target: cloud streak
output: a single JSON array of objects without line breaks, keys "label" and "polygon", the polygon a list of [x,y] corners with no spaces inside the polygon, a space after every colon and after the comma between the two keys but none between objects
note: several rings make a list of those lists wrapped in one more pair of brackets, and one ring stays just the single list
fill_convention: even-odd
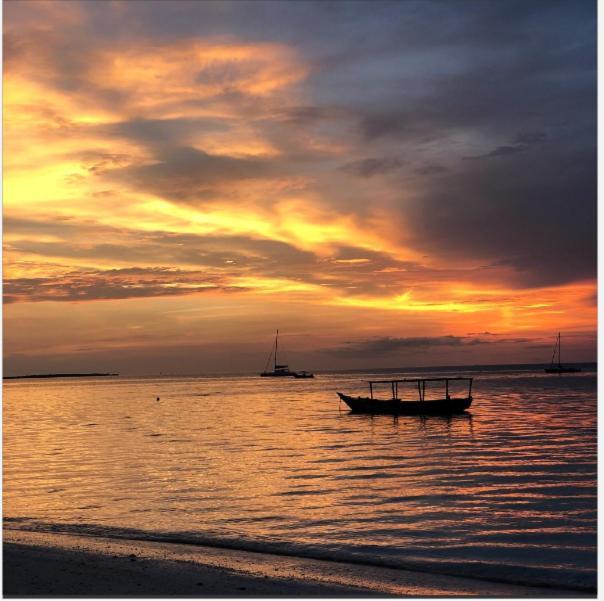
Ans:
[{"label": "cloud streak", "polygon": [[404,164],[398,159],[394,157],[384,157],[382,158],[369,158],[345,164],[339,168],[343,171],[361,176],[367,178],[388,173],[398,169]]},{"label": "cloud streak", "polygon": [[245,291],[244,287],[226,285],[217,277],[200,272],[160,269],[127,268],[106,270],[69,272],[56,277],[32,278],[16,278],[8,280],[4,286],[4,302],[8,304],[18,302],[56,301],[61,302],[88,301],[183,295],[212,291],[230,292],[235,291]]},{"label": "cloud streak", "polygon": [[357,358],[368,357],[380,357],[397,354],[408,351],[428,351],[434,348],[447,348],[474,347],[480,345],[507,344],[522,344],[530,341],[526,338],[503,338],[497,339],[448,335],[443,336],[423,337],[382,337],[345,343],[343,346],[327,350],[328,353],[339,356]]}]

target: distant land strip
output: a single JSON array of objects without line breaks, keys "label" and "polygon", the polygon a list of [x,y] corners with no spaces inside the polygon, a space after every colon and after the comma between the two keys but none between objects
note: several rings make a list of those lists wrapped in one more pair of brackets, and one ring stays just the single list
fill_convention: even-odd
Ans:
[{"label": "distant land strip", "polygon": [[89,377],[97,377],[118,376],[118,373],[59,373],[57,374],[34,374],[18,376],[5,376],[2,378],[7,380],[14,379],[46,378],[66,378]]}]

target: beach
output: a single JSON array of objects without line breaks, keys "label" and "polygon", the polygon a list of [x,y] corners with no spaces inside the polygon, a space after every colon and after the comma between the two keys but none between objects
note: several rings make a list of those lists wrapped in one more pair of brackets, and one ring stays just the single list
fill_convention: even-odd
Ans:
[{"label": "beach", "polygon": [[387,596],[566,597],[589,596],[576,591],[554,588],[519,586],[481,580],[354,564],[194,545],[32,532],[5,529],[3,547],[4,597],[91,596],[248,597],[383,597]]}]

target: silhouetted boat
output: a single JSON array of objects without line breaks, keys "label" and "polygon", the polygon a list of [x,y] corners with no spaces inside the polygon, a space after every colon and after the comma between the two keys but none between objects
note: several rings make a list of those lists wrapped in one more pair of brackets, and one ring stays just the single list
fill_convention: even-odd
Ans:
[{"label": "silhouetted boat", "polygon": [[301,371],[297,372],[293,372],[294,377],[297,378],[314,378],[314,374],[310,372],[306,371]]},{"label": "silhouetted boat", "polygon": [[[274,349],[269,356],[265,369],[260,375],[262,377],[283,377],[306,378],[314,378],[314,374],[306,371],[296,372],[290,370],[288,365],[278,363],[277,354],[278,356],[278,335],[279,331],[277,329],[276,335]],[[274,356],[273,371],[267,371],[270,360]]]},{"label": "silhouetted boat", "polygon": [[[561,337],[559,332],[554,348],[550,367],[543,370],[547,373],[559,374],[566,373],[576,373],[581,371],[581,369],[576,367],[568,366],[561,364]],[[556,355],[558,356],[558,360],[557,364],[555,363]]]},{"label": "silhouetted boat", "polygon": [[[370,397],[354,397],[338,392],[338,396],[347,404],[353,413],[408,415],[446,415],[462,413],[470,407],[473,399],[471,395],[473,379],[468,377],[452,377],[450,378],[409,378],[393,380],[368,381],[370,393]],[[425,400],[425,382],[445,382],[445,395],[443,399]],[[398,391],[399,383],[417,383],[418,396],[417,400],[404,400],[399,398]],[[468,381],[468,393],[466,397],[450,397],[449,392],[449,381]],[[390,384],[393,398],[384,400],[373,398],[373,388],[374,384]]]}]

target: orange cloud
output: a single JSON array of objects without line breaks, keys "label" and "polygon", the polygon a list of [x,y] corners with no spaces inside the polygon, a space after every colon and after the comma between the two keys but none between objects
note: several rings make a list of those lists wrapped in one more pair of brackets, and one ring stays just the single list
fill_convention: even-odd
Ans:
[{"label": "orange cloud", "polygon": [[[334,341],[352,330],[365,335],[386,335],[399,328],[416,335],[495,330],[539,334],[560,329],[587,330],[595,325],[595,281],[528,289],[510,283],[511,266],[457,260],[414,248],[405,218],[395,217],[413,196],[413,179],[396,180],[393,193],[380,177],[396,177],[403,160],[360,157],[365,148],[353,150],[345,113],[318,109],[304,104],[310,100],[302,89],[311,68],[293,48],[281,43],[251,43],[239,39],[187,39],[169,42],[139,38],[110,45],[75,33],[66,41],[61,27],[72,27],[88,17],[80,4],[72,11],[51,1],[37,5],[54,26],[40,26],[40,14],[27,10],[7,27],[7,60],[4,81],[6,298],[10,348],[26,350],[38,335],[18,333],[17,321],[30,319],[39,324],[39,315],[58,315],[66,326],[44,339],[44,353],[77,349],[79,344],[118,345],[119,335],[94,338],[94,308],[102,300],[104,318],[99,328],[113,331],[133,319],[129,299],[137,299],[149,319],[141,327],[155,327],[153,312],[185,311],[187,323],[201,328],[208,324],[196,313],[198,305],[219,313],[225,306],[243,325],[258,318],[263,328],[275,321],[302,323]],[[172,334],[187,337],[180,328],[183,312],[159,336],[132,337],[132,344],[157,344]],[[77,305],[79,321],[71,326],[65,306]],[[222,335],[218,326],[209,329],[217,340]]]}]

